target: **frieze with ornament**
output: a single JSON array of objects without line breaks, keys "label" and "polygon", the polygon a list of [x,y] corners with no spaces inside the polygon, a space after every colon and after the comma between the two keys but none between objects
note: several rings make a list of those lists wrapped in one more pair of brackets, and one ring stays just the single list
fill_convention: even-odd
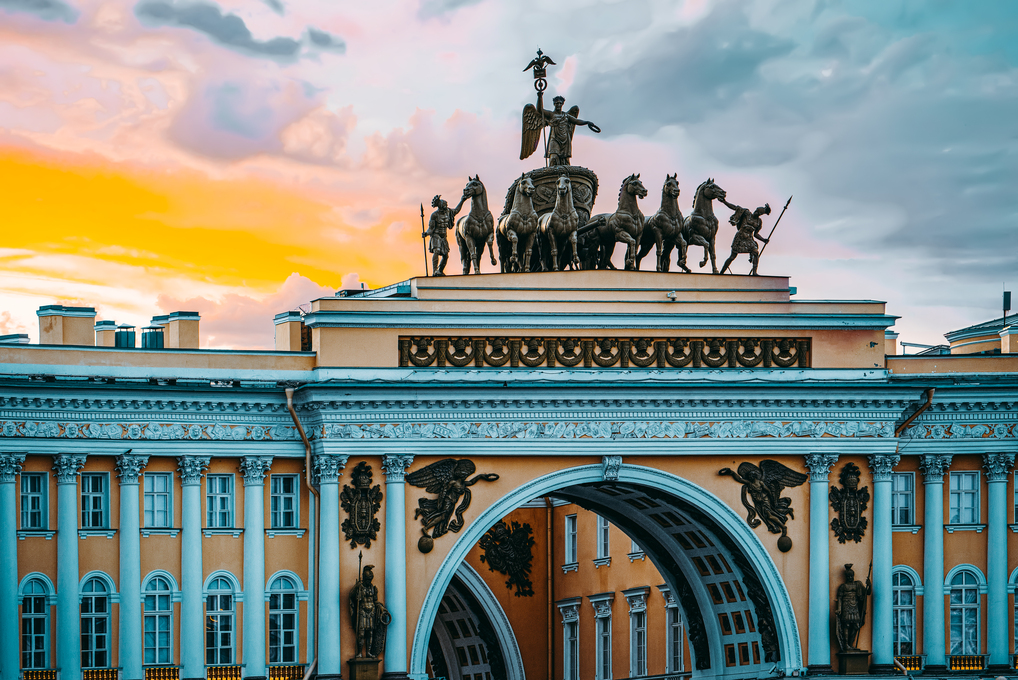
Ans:
[{"label": "frieze with ornament", "polygon": [[907,439],[975,439],[987,438],[992,439],[1018,438],[1018,423],[996,423],[994,424],[940,424],[912,426],[903,433],[903,437]]},{"label": "frieze with ornament", "polygon": [[257,425],[236,425],[184,423],[115,423],[40,421],[9,421],[0,421],[0,435],[7,437],[131,440],[180,440],[263,441],[290,440],[298,438],[294,426],[282,425],[267,426]]}]

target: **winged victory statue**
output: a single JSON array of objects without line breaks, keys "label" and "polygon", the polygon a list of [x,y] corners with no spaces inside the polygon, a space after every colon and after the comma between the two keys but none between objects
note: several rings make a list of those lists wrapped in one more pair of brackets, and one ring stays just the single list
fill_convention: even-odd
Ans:
[{"label": "winged victory statue", "polygon": [[567,111],[562,111],[566,100],[561,96],[554,96],[552,110],[545,110],[543,100],[544,91],[547,87],[546,72],[548,64],[556,64],[539,50],[537,55],[523,71],[534,69],[535,87],[537,91],[537,105],[528,104],[524,107],[522,117],[522,139],[520,159],[526,159],[535,152],[541,139],[542,130],[548,126],[549,132],[545,155],[550,166],[569,165],[572,154],[572,139],[576,126],[586,126],[595,133],[600,133],[600,128],[595,123],[579,119],[579,107],[574,105]]},{"label": "winged victory statue", "polygon": [[792,541],[787,535],[786,521],[794,516],[790,498],[780,496],[784,488],[800,486],[808,479],[807,475],[797,472],[774,460],[761,460],[759,467],[746,461],[740,464],[737,472],[727,468],[720,469],[719,474],[730,476],[742,485],[742,501],[747,510],[747,523],[754,528],[763,522],[771,533],[782,534],[778,541],[778,549],[786,553],[791,549]]},{"label": "winged victory statue", "polygon": [[463,515],[470,504],[472,495],[469,487],[480,481],[494,481],[500,478],[497,474],[480,474],[468,479],[477,469],[470,459],[460,459],[446,458],[406,475],[406,482],[414,487],[424,488],[426,492],[438,495],[435,499],[420,498],[414,515],[415,519],[421,518],[423,534],[418,545],[420,551],[426,553],[432,549],[434,540],[450,531],[457,532],[465,525]]}]

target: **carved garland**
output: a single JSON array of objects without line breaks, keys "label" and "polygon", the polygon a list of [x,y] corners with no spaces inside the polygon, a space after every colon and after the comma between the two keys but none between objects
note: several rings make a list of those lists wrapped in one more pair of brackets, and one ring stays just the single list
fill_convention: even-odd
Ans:
[{"label": "carved garland", "polygon": [[811,340],[807,338],[566,338],[449,337],[445,338],[422,337],[404,337],[399,340],[399,367],[448,367],[484,366],[501,367],[557,367],[623,367],[692,368],[787,367],[809,368],[811,364]]}]

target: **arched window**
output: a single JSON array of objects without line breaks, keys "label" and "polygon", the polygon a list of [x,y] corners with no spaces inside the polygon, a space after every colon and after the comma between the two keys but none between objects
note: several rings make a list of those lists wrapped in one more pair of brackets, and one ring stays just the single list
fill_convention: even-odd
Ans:
[{"label": "arched window", "polygon": [[81,668],[105,668],[109,666],[110,594],[106,584],[99,578],[94,577],[87,580],[82,589],[80,612]]},{"label": "arched window", "polygon": [[980,646],[979,635],[979,589],[977,577],[968,570],[957,572],[951,581],[950,598],[950,649],[952,655],[978,655]]},{"label": "arched window", "polygon": [[38,579],[31,579],[23,589],[22,612],[22,669],[45,669],[49,668],[48,639],[48,620],[49,606],[47,602],[48,591],[44,583]]},{"label": "arched window", "polygon": [[171,586],[166,578],[160,576],[151,578],[146,585],[144,596],[144,664],[148,665],[171,664],[172,605]]},{"label": "arched window", "polygon": [[234,594],[232,584],[224,577],[216,577],[209,585],[206,606],[206,665],[230,664],[234,662]]},{"label": "arched window", "polygon": [[895,656],[910,656],[915,654],[915,609],[916,595],[913,580],[907,573],[899,571],[894,573],[892,579],[893,605],[893,643]]},{"label": "arched window", "polygon": [[297,663],[298,610],[297,586],[291,578],[281,575],[270,584],[269,595],[269,663]]}]

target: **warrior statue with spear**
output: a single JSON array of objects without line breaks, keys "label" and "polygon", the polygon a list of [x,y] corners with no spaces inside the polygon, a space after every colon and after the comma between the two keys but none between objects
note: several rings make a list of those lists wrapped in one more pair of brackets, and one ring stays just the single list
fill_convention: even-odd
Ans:
[{"label": "warrior statue with spear", "polygon": [[722,267],[721,274],[725,272],[740,253],[748,253],[751,265],[750,275],[754,276],[758,275],[759,258],[763,251],[755,241],[760,240],[766,246],[789,205],[791,200],[791,195],[767,238],[762,237],[759,233],[763,225],[761,217],[772,213],[769,203],[752,211],[746,208],[730,203],[722,197],[718,200],[734,211],[729,221],[738,230],[733,240],[731,254]]}]

